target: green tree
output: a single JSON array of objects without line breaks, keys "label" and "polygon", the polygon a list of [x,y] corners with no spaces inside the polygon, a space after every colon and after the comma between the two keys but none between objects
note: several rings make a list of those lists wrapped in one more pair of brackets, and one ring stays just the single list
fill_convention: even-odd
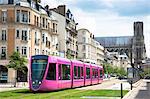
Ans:
[{"label": "green tree", "polygon": [[35,1],[37,3],[41,3],[41,0],[32,0]]},{"label": "green tree", "polygon": [[[27,61],[25,58],[20,55],[20,53],[16,52],[14,52],[9,58],[10,60],[8,65],[6,66],[9,68],[13,68],[15,71],[15,75],[17,78],[17,71],[21,71],[21,72],[25,73]],[[17,79],[15,78],[14,82],[15,80],[14,88],[16,85]]]}]

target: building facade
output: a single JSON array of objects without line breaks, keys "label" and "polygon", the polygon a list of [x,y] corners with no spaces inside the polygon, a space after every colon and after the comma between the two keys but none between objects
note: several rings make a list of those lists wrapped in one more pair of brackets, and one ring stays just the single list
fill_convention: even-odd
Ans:
[{"label": "building facade", "polygon": [[[15,51],[19,52],[20,54],[28,59],[32,55],[44,54],[47,55],[58,55],[58,36],[57,27],[58,21],[51,16],[48,10],[35,2],[31,0],[1,0],[0,5],[0,82],[11,82],[16,78],[15,75],[15,71],[12,69],[8,69],[4,66],[7,65],[9,61],[9,56]],[[25,77],[25,80],[27,80],[27,77]]]},{"label": "building facade", "polygon": [[69,9],[67,9],[65,5],[61,5],[56,8],[50,9],[51,12],[53,16],[57,18],[59,24],[58,25],[58,31],[59,35],[58,37],[60,46],[59,44],[59,50],[62,55],[60,56],[71,59],[76,59],[78,54],[77,47],[78,49],[77,40],[77,29],[76,31],[77,24],[74,19],[73,15]]},{"label": "building facade", "polygon": [[79,29],[78,32],[78,54],[79,52],[78,56],[78,59],[85,62],[92,63],[96,64],[101,65],[104,60],[104,47],[99,44],[100,43],[94,40],[94,36],[89,30],[85,29]]}]

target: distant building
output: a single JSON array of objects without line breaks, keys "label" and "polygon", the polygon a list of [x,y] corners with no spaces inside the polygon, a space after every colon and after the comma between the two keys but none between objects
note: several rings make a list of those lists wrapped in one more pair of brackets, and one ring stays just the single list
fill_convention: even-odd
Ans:
[{"label": "distant building", "polygon": [[100,43],[95,40],[94,41],[94,36],[89,30],[85,29],[79,29],[78,32],[78,59],[83,61],[85,62],[92,63],[100,65],[103,63],[104,59],[104,47],[100,45]]},{"label": "distant building", "polygon": [[77,29],[76,31],[77,24],[74,19],[73,15],[69,9],[67,9],[65,5],[61,5],[56,8],[50,9],[52,15],[57,19],[59,24],[58,25],[58,29],[59,37],[58,35],[59,43],[59,49],[60,53],[64,54],[65,55],[61,55],[64,56],[66,58],[72,59],[76,59],[78,54],[77,47],[78,46],[77,43]]},{"label": "distant building", "polygon": [[120,55],[118,52],[111,52],[105,51],[105,57],[106,55],[105,60],[105,61],[115,67],[120,67],[118,68],[122,67],[126,69],[124,70],[127,70],[127,67],[131,67],[131,64],[129,59],[127,55],[125,54]]},{"label": "distant building", "polygon": [[95,37],[96,40],[103,46],[104,46],[107,51],[112,52],[118,52],[121,56],[121,54],[125,54],[130,58],[131,58],[131,54],[132,44],[132,40],[133,36],[120,36],[118,37]]}]

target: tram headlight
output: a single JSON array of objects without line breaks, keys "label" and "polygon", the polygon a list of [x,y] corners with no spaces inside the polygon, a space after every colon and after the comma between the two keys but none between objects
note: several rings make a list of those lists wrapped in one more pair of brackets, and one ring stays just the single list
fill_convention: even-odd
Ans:
[{"label": "tram headlight", "polygon": [[39,81],[39,84],[41,84],[41,81]]},{"label": "tram headlight", "polygon": [[33,84],[35,84],[34,80],[32,83]]}]

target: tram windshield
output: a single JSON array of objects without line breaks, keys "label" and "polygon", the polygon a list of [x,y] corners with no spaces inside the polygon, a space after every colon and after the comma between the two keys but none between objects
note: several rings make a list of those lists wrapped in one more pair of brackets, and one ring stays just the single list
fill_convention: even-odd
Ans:
[{"label": "tram windshield", "polygon": [[32,62],[31,69],[31,73],[32,81],[36,80],[41,81],[43,79],[46,68],[47,64],[47,60],[45,59],[33,59]]}]

